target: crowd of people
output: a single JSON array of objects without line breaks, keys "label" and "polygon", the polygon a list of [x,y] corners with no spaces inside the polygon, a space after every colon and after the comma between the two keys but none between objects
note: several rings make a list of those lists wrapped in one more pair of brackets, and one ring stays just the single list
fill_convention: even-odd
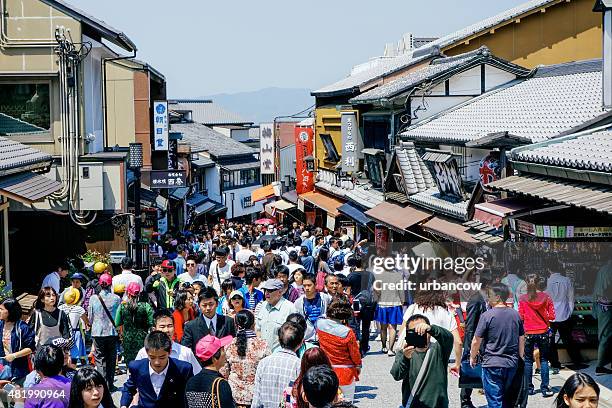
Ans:
[{"label": "crowd of people", "polygon": [[[120,272],[113,276],[111,267],[101,261],[90,266],[59,263],[56,270],[45,277],[32,313],[25,322],[20,304],[14,299],[5,299],[0,306],[0,327],[4,336],[0,380],[5,401],[30,407],[111,407],[119,361],[126,363],[128,380],[120,385],[122,408],[136,405],[144,408],[164,406],[211,407],[297,408],[352,407],[373,328],[380,335],[383,353],[390,357],[391,376],[401,382],[403,407],[448,407],[448,376],[449,370],[460,376],[462,408],[472,407],[471,389],[483,389],[490,407],[514,407],[524,389],[523,405],[535,391],[531,382],[534,362],[541,377],[541,393],[546,397],[554,396],[549,386],[549,360],[553,370],[561,368],[549,332],[557,330],[567,344],[567,302],[573,302],[571,285],[565,277],[552,273],[545,292],[545,283],[533,275],[522,280],[520,266],[512,265],[504,279],[489,281],[466,302],[452,301],[453,294],[432,291],[411,293],[401,290],[377,290],[373,280],[398,280],[397,270],[378,276],[367,270],[367,242],[352,240],[343,228],[333,231],[294,223],[289,227],[223,223],[201,231],[156,235],[150,247],[152,269],[146,277],[134,272],[131,258],[123,258]],[[580,373],[571,377],[556,398],[558,407],[578,407],[581,400],[597,403],[599,388],[589,376]],[[568,349],[575,364],[580,364],[580,354]],[[61,396],[44,394],[47,389],[61,390]],[[606,360],[602,360],[598,372],[607,374]]]}]

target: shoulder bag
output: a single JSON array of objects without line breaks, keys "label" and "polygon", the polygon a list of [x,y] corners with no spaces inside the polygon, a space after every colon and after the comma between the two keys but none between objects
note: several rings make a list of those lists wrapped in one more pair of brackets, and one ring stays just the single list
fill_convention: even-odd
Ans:
[{"label": "shoulder bag", "polygon": [[404,408],[411,408],[413,402],[418,388],[419,388],[423,380],[423,378],[427,370],[428,364],[430,358],[431,352],[431,347],[427,351],[421,367],[419,370],[418,374],[413,387],[411,388],[411,392],[408,400]]},{"label": "shoulder bag", "polygon": [[114,320],[112,316],[105,303],[100,295],[101,294],[96,294],[96,295],[99,299],[102,306],[107,316],[111,322],[114,328],[116,329],[115,321]]},{"label": "shoulder bag", "polygon": [[220,397],[220,384],[223,379],[219,377],[218,377],[216,378],[215,378],[212,384],[211,395],[212,404],[212,408],[222,408]]}]

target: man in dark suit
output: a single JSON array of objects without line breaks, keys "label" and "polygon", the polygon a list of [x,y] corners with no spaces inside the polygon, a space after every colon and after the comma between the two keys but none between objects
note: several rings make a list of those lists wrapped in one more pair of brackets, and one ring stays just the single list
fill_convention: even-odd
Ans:
[{"label": "man in dark suit", "polygon": [[199,317],[185,324],[183,338],[181,344],[192,349],[195,354],[196,346],[199,340],[210,334],[218,338],[222,338],[226,336],[235,336],[236,331],[233,319],[215,313],[218,305],[218,296],[214,288],[210,287],[205,287],[199,294],[198,302],[201,313]]},{"label": "man in dark suit", "polygon": [[172,349],[172,342],[166,334],[160,331],[153,331],[147,335],[144,343],[148,358],[129,362],[128,366],[129,372],[129,377],[123,388],[121,399],[121,407],[126,408],[130,406],[134,396],[138,391],[139,399],[137,407],[142,408],[173,407],[171,408],[185,407],[184,397],[187,380],[194,376],[191,364],[178,360],[169,357]]}]

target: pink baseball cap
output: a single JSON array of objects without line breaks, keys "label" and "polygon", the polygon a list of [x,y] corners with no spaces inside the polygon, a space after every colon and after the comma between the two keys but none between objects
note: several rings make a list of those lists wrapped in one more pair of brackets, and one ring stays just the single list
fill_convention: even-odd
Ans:
[{"label": "pink baseball cap", "polygon": [[99,279],[99,284],[103,286],[111,286],[112,284],[112,279],[111,275],[105,273],[101,275]]},{"label": "pink baseball cap", "polygon": [[126,289],[128,296],[134,296],[138,295],[141,291],[140,285],[136,282],[130,282],[127,287]]},{"label": "pink baseball cap", "polygon": [[214,336],[209,334],[198,341],[196,348],[196,355],[200,360],[204,361],[208,360],[220,349],[224,347],[232,342],[233,338],[232,336],[226,336],[222,338],[218,338]]}]

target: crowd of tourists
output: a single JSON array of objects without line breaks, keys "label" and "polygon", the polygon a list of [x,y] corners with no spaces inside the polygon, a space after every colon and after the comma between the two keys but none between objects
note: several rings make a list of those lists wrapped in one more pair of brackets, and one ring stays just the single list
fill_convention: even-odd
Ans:
[{"label": "crowd of tourists", "polygon": [[[553,370],[562,369],[550,333],[559,332],[565,344],[571,344],[567,322],[573,308],[573,290],[569,279],[554,271],[546,283],[534,275],[523,278],[520,264],[512,264],[504,279],[492,279],[463,303],[450,293],[433,291],[410,293],[404,290],[377,290],[374,279],[398,281],[397,270],[376,276],[367,269],[368,242],[353,240],[344,227],[334,231],[297,224],[285,227],[223,223],[197,230],[155,236],[149,248],[152,267],[145,277],[135,272],[132,258],[123,258],[120,272],[113,276],[111,266],[99,261],[93,265],[61,263],[44,279],[33,312],[25,318],[20,303],[11,297],[0,304],[0,326],[3,342],[0,378],[4,403],[32,407],[115,407],[111,393],[121,391],[120,406],[159,407],[163,406],[210,407],[318,408],[352,407],[364,360],[370,351],[370,338],[379,335],[394,379],[402,382],[402,407],[448,407],[448,370],[460,376],[462,408],[472,407],[471,389],[483,389],[490,407],[508,407],[523,404],[535,393],[532,376],[534,362],[542,381],[540,391],[545,398],[555,395],[549,386],[549,361]],[[570,378],[555,399],[558,407],[598,406],[599,388],[592,378],[580,372]],[[597,374],[609,374],[610,357],[606,339]],[[127,382],[115,385],[122,361],[126,366]],[[580,354],[568,347],[573,363],[581,364]]]}]

